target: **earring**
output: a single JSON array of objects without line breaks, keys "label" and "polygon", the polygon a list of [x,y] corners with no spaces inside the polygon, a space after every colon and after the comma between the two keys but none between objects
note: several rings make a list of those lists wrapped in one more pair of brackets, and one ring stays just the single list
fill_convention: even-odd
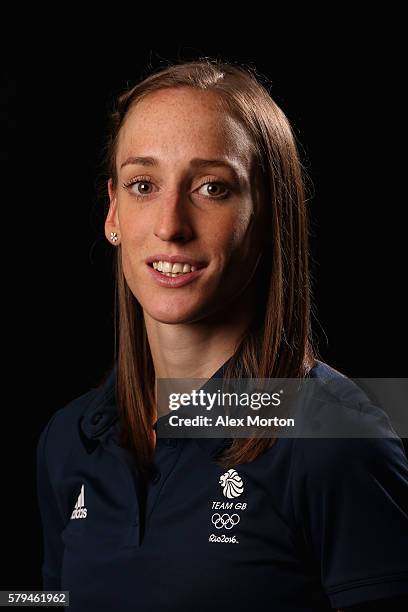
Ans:
[{"label": "earring", "polygon": [[116,242],[118,240],[118,236],[117,232],[111,232],[110,234],[110,238],[112,242]]}]

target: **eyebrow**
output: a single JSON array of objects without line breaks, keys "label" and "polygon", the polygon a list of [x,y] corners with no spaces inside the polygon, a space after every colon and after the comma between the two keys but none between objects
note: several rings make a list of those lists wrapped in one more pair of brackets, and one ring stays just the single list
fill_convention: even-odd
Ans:
[{"label": "eyebrow", "polygon": [[[238,173],[232,164],[222,159],[211,159],[193,158],[190,162],[190,166],[194,168],[213,167],[225,167],[230,170],[238,177]],[[127,165],[134,164],[138,164],[144,166],[158,167],[159,163],[157,159],[152,157],[138,157],[130,156],[121,164],[120,169]]]}]

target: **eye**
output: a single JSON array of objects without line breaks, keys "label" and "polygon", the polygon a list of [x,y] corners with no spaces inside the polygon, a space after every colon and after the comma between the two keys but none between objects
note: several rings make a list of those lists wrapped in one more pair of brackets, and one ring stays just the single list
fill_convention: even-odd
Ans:
[{"label": "eye", "polygon": [[227,197],[229,193],[229,191],[226,187],[222,182],[214,181],[207,181],[198,188],[200,191],[203,187],[208,192],[203,194],[206,197],[220,199]]},{"label": "eye", "polygon": [[152,183],[147,179],[136,179],[125,185],[125,186],[133,195],[144,197],[142,196],[149,195],[152,191]]}]

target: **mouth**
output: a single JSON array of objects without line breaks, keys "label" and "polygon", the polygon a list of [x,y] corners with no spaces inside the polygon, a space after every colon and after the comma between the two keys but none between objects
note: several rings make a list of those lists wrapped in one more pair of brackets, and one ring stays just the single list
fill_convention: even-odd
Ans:
[{"label": "mouth", "polygon": [[198,268],[185,263],[178,263],[172,264],[166,261],[156,261],[149,264],[153,269],[165,276],[171,277],[175,277],[184,275],[195,271]]},{"label": "mouth", "polygon": [[145,260],[152,278],[158,282],[161,286],[168,287],[180,287],[191,282],[198,277],[207,265],[207,263],[189,258],[176,256],[163,256],[154,256]]},{"label": "mouth", "polygon": [[197,260],[184,256],[177,256],[155,255],[147,259],[146,262],[149,266],[164,276],[175,278],[175,277],[189,274],[206,266],[207,264],[201,260]]}]

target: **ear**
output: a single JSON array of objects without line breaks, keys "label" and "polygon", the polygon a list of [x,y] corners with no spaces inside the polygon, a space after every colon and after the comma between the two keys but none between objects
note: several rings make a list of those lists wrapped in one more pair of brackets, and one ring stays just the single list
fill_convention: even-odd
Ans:
[{"label": "ear", "polygon": [[[116,232],[117,235],[120,236],[120,231],[116,193],[114,189],[112,179],[110,178],[107,185],[109,197],[109,208],[105,222],[105,234],[108,240],[111,242],[111,232]],[[119,242],[115,240],[116,244]]]}]

